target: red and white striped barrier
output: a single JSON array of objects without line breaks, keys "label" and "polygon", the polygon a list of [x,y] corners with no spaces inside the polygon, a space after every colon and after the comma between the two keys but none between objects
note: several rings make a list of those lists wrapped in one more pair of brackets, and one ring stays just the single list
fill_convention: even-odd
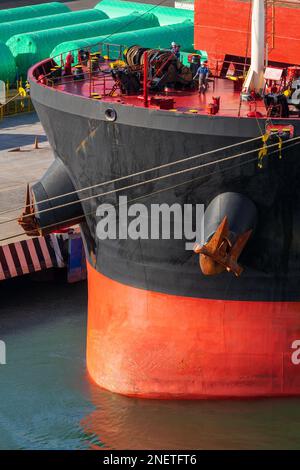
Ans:
[{"label": "red and white striped barrier", "polygon": [[0,281],[3,280],[55,267],[61,268],[66,267],[68,256],[68,248],[67,244],[68,234],[51,234],[44,237],[39,237],[31,238],[17,242],[12,243],[5,246],[0,246]]}]

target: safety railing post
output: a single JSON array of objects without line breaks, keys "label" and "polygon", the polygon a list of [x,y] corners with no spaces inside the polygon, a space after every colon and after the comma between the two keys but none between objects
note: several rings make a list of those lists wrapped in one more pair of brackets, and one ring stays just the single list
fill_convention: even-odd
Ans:
[{"label": "safety railing post", "polygon": [[143,55],[144,63],[144,73],[143,88],[144,106],[147,107],[148,107],[148,54],[146,50]]},{"label": "safety railing post", "polygon": [[91,81],[91,62],[90,60],[89,75],[89,79],[90,77],[89,82],[89,95],[91,98],[92,94]]}]

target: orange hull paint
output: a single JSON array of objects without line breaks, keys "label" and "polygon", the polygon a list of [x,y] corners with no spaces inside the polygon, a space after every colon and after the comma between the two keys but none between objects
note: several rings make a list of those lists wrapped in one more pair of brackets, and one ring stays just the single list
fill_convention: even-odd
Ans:
[{"label": "orange hull paint", "polygon": [[97,384],[111,391],[126,395],[148,398],[179,398],[190,399],[197,398],[283,396],[300,394],[300,366],[292,363],[293,352],[292,343],[300,337],[300,302],[250,302],[210,300],[175,296],[137,289],[114,281],[100,274],[88,265],[89,295],[89,308],[87,350],[87,364],[90,375]]}]

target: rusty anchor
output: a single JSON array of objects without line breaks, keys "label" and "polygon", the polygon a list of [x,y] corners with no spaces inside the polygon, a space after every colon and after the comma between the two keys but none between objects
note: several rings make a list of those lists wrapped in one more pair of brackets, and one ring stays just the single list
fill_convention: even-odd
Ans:
[{"label": "rusty anchor", "polygon": [[249,230],[243,234],[233,237],[229,229],[228,217],[225,216],[213,236],[205,245],[201,246],[198,243],[194,248],[194,252],[199,255],[199,265],[204,275],[214,275],[219,274],[224,271],[233,272],[238,278],[244,270],[238,263],[238,259],[247,243],[251,235],[253,230]]},{"label": "rusty anchor", "polygon": [[40,230],[39,232],[37,221],[36,222],[34,207],[30,192],[29,184],[27,184],[26,193],[25,204],[25,208],[21,216],[18,220],[18,223],[23,229],[28,236],[39,236],[40,234]]}]

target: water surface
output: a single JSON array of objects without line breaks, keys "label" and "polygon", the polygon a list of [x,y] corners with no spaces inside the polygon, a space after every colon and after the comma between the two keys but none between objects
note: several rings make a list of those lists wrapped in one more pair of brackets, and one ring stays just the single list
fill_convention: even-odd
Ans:
[{"label": "water surface", "polygon": [[24,279],[0,283],[0,339],[5,340],[7,348],[7,365],[0,365],[0,449],[208,449],[300,449],[300,399],[241,400],[184,402],[176,401],[147,401],[123,397],[101,390],[91,382],[86,371],[85,362],[86,310],[86,284],[67,285],[63,282]]}]

